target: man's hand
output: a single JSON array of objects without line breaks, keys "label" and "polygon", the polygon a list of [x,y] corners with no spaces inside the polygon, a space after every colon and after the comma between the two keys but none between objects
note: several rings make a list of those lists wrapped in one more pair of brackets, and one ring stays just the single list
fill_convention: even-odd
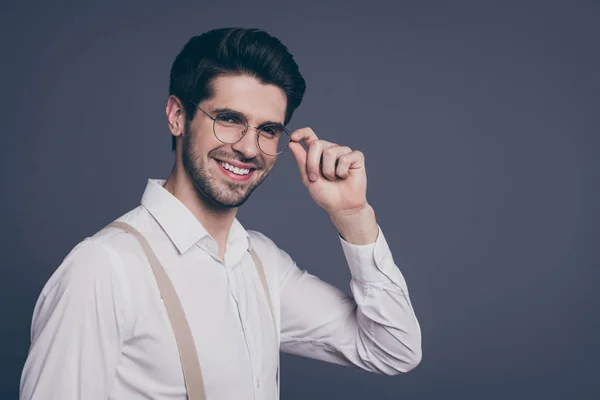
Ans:
[{"label": "man's hand", "polygon": [[[377,237],[378,231],[373,210],[368,203],[366,197],[367,184],[364,155],[359,151],[353,150],[346,146],[341,146],[318,138],[313,130],[309,128],[305,128],[295,131],[291,136],[291,141],[289,145],[298,166],[302,181],[307,188],[312,199],[327,212],[336,227],[344,239],[354,244],[365,244],[374,242]],[[307,147],[308,151],[303,148],[300,142],[304,142]]]}]

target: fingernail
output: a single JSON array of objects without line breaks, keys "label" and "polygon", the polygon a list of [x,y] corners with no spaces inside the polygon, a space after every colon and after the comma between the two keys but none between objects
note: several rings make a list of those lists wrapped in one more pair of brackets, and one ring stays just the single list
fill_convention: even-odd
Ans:
[{"label": "fingernail", "polygon": [[317,180],[317,175],[314,173],[310,173],[309,175],[309,179],[314,182],[315,181]]}]

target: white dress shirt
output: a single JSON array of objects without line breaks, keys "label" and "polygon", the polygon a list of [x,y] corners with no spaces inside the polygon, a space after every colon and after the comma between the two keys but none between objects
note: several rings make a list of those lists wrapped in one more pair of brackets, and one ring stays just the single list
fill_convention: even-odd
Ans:
[{"label": "white dress shirt", "polygon": [[[276,372],[280,350],[286,352],[390,375],[408,371],[419,363],[421,355],[421,331],[412,307],[404,278],[397,267],[381,230],[375,243],[367,245],[352,245],[340,238],[342,248],[352,275],[351,288],[354,298],[347,297],[338,289],[299,269],[289,255],[261,233],[245,230],[236,219],[229,234],[224,260],[219,260],[217,243],[183,204],[163,187],[164,180],[149,180],[140,205],[118,219],[133,226],[146,236],[174,285],[188,320],[195,341],[209,400],[277,399]],[[31,333],[31,345],[21,378],[20,400],[187,399],[176,343],[149,262],[134,236],[113,228],[84,239],[70,252],[42,290],[34,310]],[[259,276],[248,250],[250,244],[263,263],[276,315],[276,330]]]}]

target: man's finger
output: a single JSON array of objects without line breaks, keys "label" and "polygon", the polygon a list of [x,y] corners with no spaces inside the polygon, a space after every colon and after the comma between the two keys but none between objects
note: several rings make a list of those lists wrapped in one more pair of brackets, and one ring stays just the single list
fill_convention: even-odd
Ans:
[{"label": "man's finger", "polygon": [[306,168],[309,180],[315,182],[319,177],[323,177],[321,170],[321,162],[323,151],[331,147],[336,146],[336,144],[332,143],[322,140],[318,140],[313,142],[309,145],[308,150],[306,164]]},{"label": "man's finger", "polygon": [[331,181],[336,181],[336,169],[339,159],[343,156],[352,152],[350,148],[346,146],[332,146],[327,148],[323,151],[322,162],[322,173],[325,177]]},{"label": "man's finger", "polygon": [[356,150],[342,156],[339,158],[336,170],[336,175],[343,179],[347,178],[349,174],[350,169],[356,169],[364,167],[364,156],[362,152]]},{"label": "man's finger", "polygon": [[311,145],[315,141],[319,140],[316,134],[312,129],[307,127],[308,128],[302,128],[297,130],[290,135],[290,139],[294,142],[299,142],[303,141],[307,147]]}]

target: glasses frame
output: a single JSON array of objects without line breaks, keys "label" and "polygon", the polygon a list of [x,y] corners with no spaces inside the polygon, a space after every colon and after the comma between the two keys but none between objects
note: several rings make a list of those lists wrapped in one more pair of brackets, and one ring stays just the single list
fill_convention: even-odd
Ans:
[{"label": "glasses frame", "polygon": [[216,114],[215,118],[193,101],[189,100],[192,104],[209,118],[213,121],[213,133],[216,138],[222,143],[227,144],[234,144],[239,142],[246,134],[250,128],[254,128],[257,132],[256,138],[257,146],[262,153],[268,156],[277,156],[283,153],[288,148],[291,141],[290,133],[284,125],[283,130],[287,137],[287,142],[285,148],[279,152],[275,154],[270,154],[265,152],[261,147],[259,141],[260,131],[263,129],[249,125],[247,120],[242,114],[242,116],[246,121],[246,127],[241,133],[239,139],[234,142],[225,142],[219,138],[216,132],[216,121],[218,116],[223,113]]}]

